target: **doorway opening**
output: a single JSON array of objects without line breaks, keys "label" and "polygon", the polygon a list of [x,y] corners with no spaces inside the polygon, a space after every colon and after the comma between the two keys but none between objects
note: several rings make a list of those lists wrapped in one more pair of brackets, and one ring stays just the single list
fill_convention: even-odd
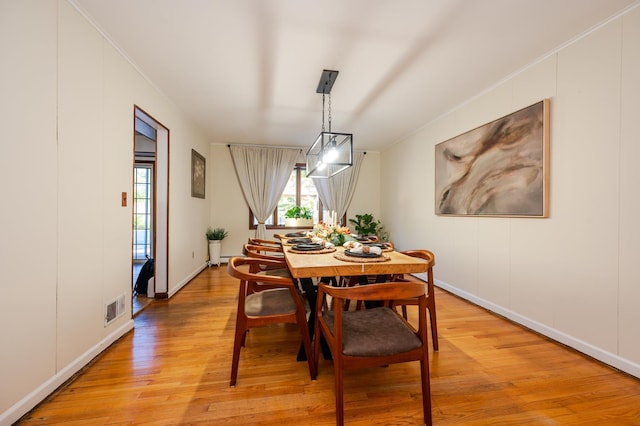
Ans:
[{"label": "doorway opening", "polygon": [[135,106],[134,131],[133,199],[132,240],[132,315],[134,316],[155,299],[166,297],[168,269],[167,249],[168,221],[168,183],[169,167],[168,158],[169,131],[149,115]]}]

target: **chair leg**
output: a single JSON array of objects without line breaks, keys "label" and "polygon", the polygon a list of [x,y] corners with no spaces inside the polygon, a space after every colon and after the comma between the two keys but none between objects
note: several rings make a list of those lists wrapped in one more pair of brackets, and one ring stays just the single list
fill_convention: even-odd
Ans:
[{"label": "chair leg", "polygon": [[315,368],[316,378],[318,373],[319,367],[319,359],[320,347],[321,333],[318,327],[318,322],[316,319],[314,329],[313,353],[314,364]]},{"label": "chair leg", "polygon": [[432,339],[432,343],[434,351],[438,351],[439,349],[438,335],[437,328],[437,324],[436,311],[435,306],[428,308],[429,312]]},{"label": "chair leg", "polygon": [[[299,310],[296,314],[297,320],[300,330],[307,359],[311,380],[315,380],[317,375],[316,364],[314,354],[312,351],[312,349],[309,330],[305,312]],[[310,314],[313,315],[313,312]]]},{"label": "chair leg", "polygon": [[[424,421],[426,425],[431,426],[432,424],[432,410],[431,405],[430,382],[430,376],[428,363],[428,359],[423,359],[429,357],[426,354],[420,362],[421,370],[422,393],[423,403],[423,411]],[[425,353],[428,354],[426,346],[425,348]]]},{"label": "chair leg", "polygon": [[246,343],[246,337],[249,332],[249,330],[245,330],[243,334],[242,335],[240,346],[243,347],[245,347]]},{"label": "chair leg", "polygon": [[344,385],[343,374],[343,368],[342,363],[334,358],[335,389],[336,405],[336,426],[344,426],[344,398],[343,389]]},{"label": "chair leg", "polygon": [[244,343],[247,330],[245,321],[241,318],[237,318],[236,323],[236,329],[235,333],[234,342],[231,373],[230,380],[230,386],[235,386],[236,384],[238,369],[239,359],[241,347],[244,346]]}]

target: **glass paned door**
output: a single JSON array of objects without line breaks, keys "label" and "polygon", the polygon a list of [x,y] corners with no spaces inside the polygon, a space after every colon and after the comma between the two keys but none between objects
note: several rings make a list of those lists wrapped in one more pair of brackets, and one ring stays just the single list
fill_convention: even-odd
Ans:
[{"label": "glass paned door", "polygon": [[153,182],[153,166],[150,164],[137,164],[134,168],[134,180],[133,231],[133,257],[134,261],[145,261],[148,257],[152,258],[152,233],[153,227],[152,220],[153,216],[152,212]]}]

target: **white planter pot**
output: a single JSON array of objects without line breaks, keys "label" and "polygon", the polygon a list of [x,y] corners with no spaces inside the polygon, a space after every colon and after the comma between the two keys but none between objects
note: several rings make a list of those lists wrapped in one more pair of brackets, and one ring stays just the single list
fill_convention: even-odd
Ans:
[{"label": "white planter pot", "polygon": [[216,264],[220,266],[221,243],[221,240],[209,240],[209,266]]},{"label": "white planter pot", "polygon": [[285,218],[285,226],[288,227],[309,227],[313,226],[313,219],[309,219],[289,218]]}]

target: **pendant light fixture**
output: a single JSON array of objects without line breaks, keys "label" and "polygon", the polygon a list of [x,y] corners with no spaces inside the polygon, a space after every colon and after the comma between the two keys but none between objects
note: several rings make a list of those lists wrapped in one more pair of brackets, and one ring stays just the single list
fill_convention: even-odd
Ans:
[{"label": "pendant light fixture", "polygon": [[[306,163],[307,177],[314,178],[328,178],[337,174],[353,165],[353,135],[348,133],[340,133],[332,132],[331,125],[331,90],[339,71],[327,70],[323,70],[317,89],[316,93],[322,93],[323,106],[322,117],[322,125],[321,132],[306,154]],[[325,131],[325,97],[328,97],[328,131]]]}]

